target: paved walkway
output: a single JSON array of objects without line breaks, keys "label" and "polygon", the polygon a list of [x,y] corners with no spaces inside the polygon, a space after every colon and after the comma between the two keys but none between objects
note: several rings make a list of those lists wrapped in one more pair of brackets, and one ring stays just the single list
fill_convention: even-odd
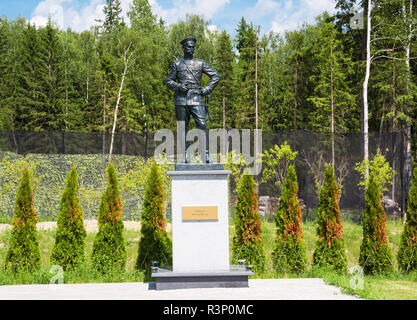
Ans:
[{"label": "paved walkway", "polygon": [[152,283],[127,283],[105,284],[78,284],[56,285],[35,285],[13,286],[0,286],[0,300],[29,300],[33,299],[40,300],[112,300],[116,299],[125,300],[239,300],[346,300],[359,299],[356,297],[342,294],[340,290],[336,287],[328,285],[321,279],[249,279],[249,288],[221,288],[199,289],[185,289],[177,290],[157,291],[153,289]]}]

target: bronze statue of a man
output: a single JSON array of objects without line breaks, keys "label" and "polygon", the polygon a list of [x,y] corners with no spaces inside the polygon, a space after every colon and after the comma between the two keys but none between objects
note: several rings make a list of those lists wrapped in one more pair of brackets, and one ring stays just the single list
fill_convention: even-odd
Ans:
[{"label": "bronze statue of a man", "polygon": [[[206,148],[204,162],[210,163],[209,148],[209,139],[207,125],[207,110],[204,104],[203,97],[210,94],[221,79],[221,77],[217,71],[203,60],[193,58],[196,41],[195,37],[188,37],[181,41],[184,53],[184,58],[174,61],[171,66],[169,75],[166,80],[166,84],[171,90],[175,91],[174,101],[175,107],[175,112],[177,121],[183,121],[185,126],[181,136],[184,140],[182,145],[185,146],[183,162],[187,163],[190,162],[190,156],[188,151],[189,147],[189,142],[185,140],[188,130],[188,125],[190,118],[190,114],[194,118],[197,128],[203,130],[205,137]],[[201,82],[203,73],[211,77],[206,87],[201,88]]]}]

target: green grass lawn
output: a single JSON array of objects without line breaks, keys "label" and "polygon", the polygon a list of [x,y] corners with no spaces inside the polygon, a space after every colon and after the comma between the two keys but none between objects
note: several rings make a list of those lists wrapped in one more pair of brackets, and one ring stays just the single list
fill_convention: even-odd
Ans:
[{"label": "green grass lawn", "polygon": [[[128,256],[126,266],[126,272],[103,275],[97,272],[90,266],[89,259],[91,253],[96,232],[87,233],[86,244],[86,262],[76,271],[70,272],[66,272],[64,278],[64,283],[90,283],[113,282],[130,282],[143,281],[144,274],[135,270],[135,265],[137,254],[140,232],[129,230],[125,230],[125,236]],[[50,278],[56,274],[50,273],[51,266],[49,262],[50,257],[54,243],[55,230],[42,230],[38,231],[38,236],[41,253],[41,269],[35,274],[30,274],[24,273],[16,275],[4,271],[3,267],[9,238],[11,233],[10,229],[0,233],[0,285],[17,284],[50,283]]]},{"label": "green grass lawn", "polygon": [[[314,252],[316,235],[315,222],[304,222],[303,228],[310,268],[303,274],[299,275],[289,274],[279,275],[274,272],[272,266],[272,254],[275,238],[275,226],[273,222],[262,221],[262,233],[266,258],[266,272],[254,276],[254,278],[262,278],[319,277],[324,279],[327,283],[339,286],[345,293],[358,295],[367,299],[417,299],[417,272],[406,275],[395,272],[389,275],[381,276],[365,276],[363,289],[353,289],[351,285],[352,275],[339,275],[327,270],[311,268],[312,257]],[[86,262],[77,271],[65,273],[64,279],[65,283],[130,282],[143,281],[145,275],[135,270],[135,264],[138,252],[138,243],[140,235],[139,231],[125,230],[125,237],[127,246],[128,256],[126,267],[126,272],[103,276],[92,269],[89,263],[89,258],[96,233],[92,232],[88,234],[86,241]],[[0,285],[15,284],[49,283],[53,274],[49,273],[50,269],[49,259],[54,243],[55,231],[38,231],[41,253],[41,270],[35,274],[27,274],[13,275],[3,270],[4,261],[11,230],[0,232]],[[362,240],[362,226],[345,220],[344,225],[344,236],[346,247],[349,267],[358,266],[360,245]],[[396,269],[396,256],[403,226],[400,221],[388,221],[387,230],[394,259],[393,263]],[[234,233],[234,224],[230,222],[230,241],[232,241]]]}]

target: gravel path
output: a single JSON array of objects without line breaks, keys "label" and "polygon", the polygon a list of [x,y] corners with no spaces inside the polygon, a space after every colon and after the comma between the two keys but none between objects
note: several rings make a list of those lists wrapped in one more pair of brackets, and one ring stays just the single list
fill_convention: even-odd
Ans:
[{"label": "gravel path", "polygon": [[0,300],[28,300],[37,299],[42,300],[46,299],[57,300],[111,300],[115,299],[126,300],[355,300],[360,298],[342,294],[339,288],[325,284],[322,279],[249,279],[249,288],[221,288],[199,289],[189,289],[158,291],[153,289],[152,283],[127,283],[105,284],[78,284],[56,285],[35,285],[13,286],[0,286]]},{"label": "gravel path", "polygon": [[[84,224],[87,232],[98,232],[98,225],[97,220],[84,220]],[[37,230],[51,230],[56,229],[57,222],[41,222],[37,224]],[[124,221],[124,225],[126,229],[130,230],[139,231],[141,226],[140,222],[132,221]],[[1,232],[5,230],[11,229],[11,225],[9,224],[0,224],[0,232]],[[167,224],[167,231],[169,232],[171,229],[171,224]]]}]

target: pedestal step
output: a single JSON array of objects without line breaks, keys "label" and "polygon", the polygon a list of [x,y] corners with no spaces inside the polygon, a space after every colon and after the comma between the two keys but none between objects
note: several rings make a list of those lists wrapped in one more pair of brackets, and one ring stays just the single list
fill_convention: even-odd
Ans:
[{"label": "pedestal step", "polygon": [[190,163],[188,164],[176,164],[175,166],[175,170],[178,171],[195,171],[214,170],[224,170],[224,165],[222,164],[214,164],[216,163],[208,164],[202,164],[194,163]]}]

